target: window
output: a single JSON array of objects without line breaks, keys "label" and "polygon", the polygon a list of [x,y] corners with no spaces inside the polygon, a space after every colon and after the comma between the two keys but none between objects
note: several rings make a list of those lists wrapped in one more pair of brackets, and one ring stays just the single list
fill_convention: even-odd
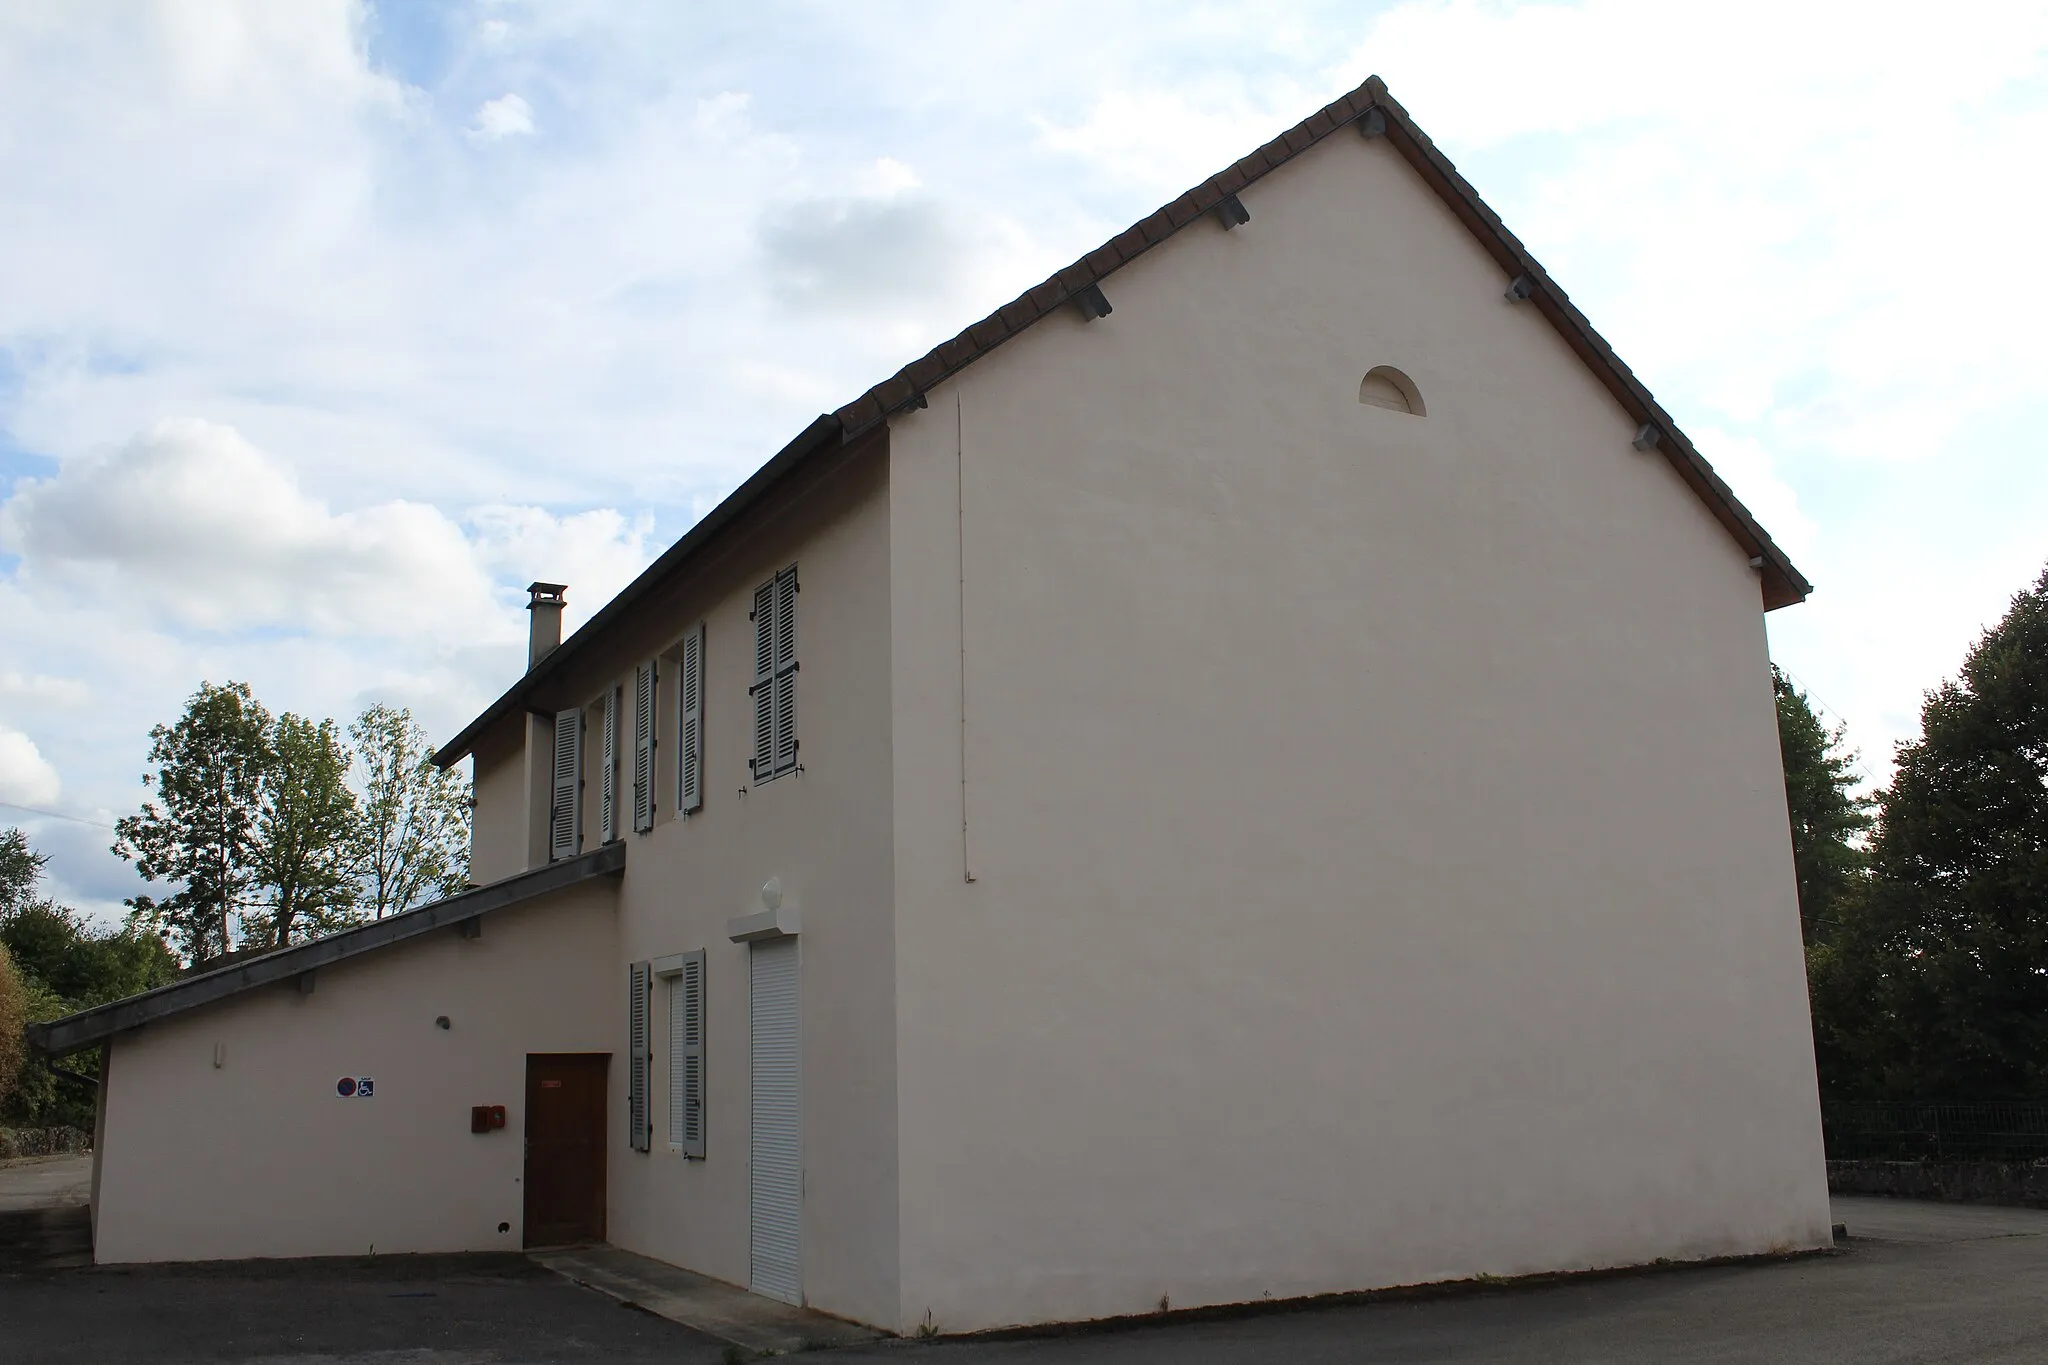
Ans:
[{"label": "window", "polygon": [[751,767],[754,783],[759,784],[797,769],[798,748],[796,733],[796,600],[799,589],[796,566],[792,564],[755,590],[753,618],[756,628],[756,667],[753,687],[755,738]]},{"label": "window", "polygon": [[648,1101],[649,1055],[648,1020],[652,978],[650,963],[643,960],[629,965],[629,1067],[627,1084],[629,1141],[633,1150],[648,1151],[651,1146],[651,1125]]},{"label": "window", "polygon": [[1418,416],[1425,415],[1425,407],[1418,389],[1406,374],[1392,366],[1376,366],[1364,376],[1359,389],[1359,403]]},{"label": "window", "polygon": [[636,667],[634,681],[633,830],[641,832],[652,829],[654,812],[654,761],[657,666],[653,660]]},{"label": "window", "polygon": [[622,689],[616,685],[607,691],[601,704],[600,824],[602,842],[608,843],[619,838],[617,799],[618,747]]},{"label": "window", "polygon": [[554,726],[552,796],[549,825],[549,860],[574,857],[580,851],[581,831],[582,747],[583,716],[580,708],[557,713]]},{"label": "window", "polygon": [[703,770],[704,626],[700,622],[683,639],[680,654],[679,685],[678,767],[677,772],[678,790],[677,809],[685,814],[701,809],[703,802]]},{"label": "window", "polygon": [[670,1013],[669,1080],[669,1144],[686,1157],[701,1159],[705,1156],[705,952],[700,950],[660,961],[659,965],[669,983]]}]

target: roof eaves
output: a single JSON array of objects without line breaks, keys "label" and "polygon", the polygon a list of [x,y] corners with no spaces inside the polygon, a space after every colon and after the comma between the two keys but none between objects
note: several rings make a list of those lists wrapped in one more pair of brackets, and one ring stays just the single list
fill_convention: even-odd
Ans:
[{"label": "roof eaves", "polygon": [[1525,274],[1536,284],[1530,299],[1638,422],[1658,428],[1658,448],[1722,524],[1762,565],[1764,606],[1768,609],[1803,601],[1813,587],[1724,482],[1648,390],[1473,187],[1374,76],[1365,84],[1389,118],[1388,139],[1491,252],[1510,276]]},{"label": "roof eaves", "polygon": [[919,394],[948,379],[1047,315],[1067,305],[1085,288],[1103,283],[1115,271],[1217,209],[1224,199],[1351,123],[1371,102],[1359,102],[1360,91],[1352,91],[1149,215],[932,350],[836,412],[848,441],[885,419],[892,406],[875,400],[893,384],[908,379]]},{"label": "roof eaves", "polygon": [[[585,648],[737,517],[750,508],[814,453],[842,441],[843,427],[837,415],[821,415],[698,522],[569,637],[517,680],[503,695],[432,756],[432,762],[444,769],[468,755],[484,732],[504,716],[525,709],[525,700],[534,690],[559,675]],[[884,415],[877,403],[875,421]]]},{"label": "roof eaves", "polygon": [[481,734],[565,668],[580,650],[831,436],[847,444],[886,421],[892,411],[945,381],[1186,226],[1214,211],[1221,202],[1377,107],[1388,117],[1388,140],[1511,276],[1526,273],[1536,284],[1531,300],[1637,421],[1659,429],[1658,448],[1722,524],[1763,566],[1763,604],[1768,609],[1802,601],[1812,587],[1552,278],[1399,104],[1376,75],[1322,109],[938,346],[839,409],[818,419],[695,527],[433,757],[444,768],[468,754]]},{"label": "roof eaves", "polygon": [[130,1029],[282,981],[584,882],[598,877],[620,875],[625,867],[626,845],[618,841],[572,859],[567,859],[329,936],[240,961],[148,991],[50,1021],[27,1026],[29,1044],[49,1056],[61,1056]]}]

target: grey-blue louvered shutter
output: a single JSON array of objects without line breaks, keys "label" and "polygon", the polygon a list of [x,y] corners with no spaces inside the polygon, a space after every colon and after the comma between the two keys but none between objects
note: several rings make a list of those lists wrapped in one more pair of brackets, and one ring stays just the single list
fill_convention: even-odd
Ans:
[{"label": "grey-blue louvered shutter", "polygon": [[558,712],[555,719],[549,846],[551,860],[573,857],[579,852],[581,839],[580,806],[582,779],[582,714],[580,709]]},{"label": "grey-blue louvered shutter", "polygon": [[756,629],[755,670],[752,691],[754,706],[754,739],[751,765],[755,782],[766,781],[774,775],[775,738],[775,637],[776,631],[775,584],[772,579],[759,587],[755,593],[753,617]]},{"label": "grey-blue louvered shutter", "polygon": [[685,635],[682,645],[679,690],[680,723],[678,741],[678,810],[687,813],[700,809],[703,803],[704,695],[704,651],[705,627],[700,623]]},{"label": "grey-blue louvered shutter", "polygon": [[602,841],[608,843],[618,838],[617,804],[618,745],[621,690],[616,684],[605,695],[602,714],[600,801]]},{"label": "grey-blue louvered shutter", "polygon": [[651,661],[635,668],[634,724],[633,825],[636,832],[651,829],[654,815],[654,734],[656,681],[655,664]]},{"label": "grey-blue louvered shutter", "polygon": [[774,771],[778,774],[792,771],[797,764],[798,744],[796,730],[796,688],[797,656],[796,613],[798,586],[796,569],[793,565],[777,574],[775,581],[775,738]]},{"label": "grey-blue louvered shutter", "polygon": [[629,1141],[634,1150],[647,1151],[651,1146],[651,1129],[648,1098],[649,1061],[648,1012],[651,989],[651,963],[644,960],[629,965],[629,1066],[627,1088]]},{"label": "grey-blue louvered shutter", "polygon": [[671,980],[670,1089],[670,1141],[685,1157],[702,1158],[705,1154],[705,952],[700,950],[683,956],[680,970]]}]

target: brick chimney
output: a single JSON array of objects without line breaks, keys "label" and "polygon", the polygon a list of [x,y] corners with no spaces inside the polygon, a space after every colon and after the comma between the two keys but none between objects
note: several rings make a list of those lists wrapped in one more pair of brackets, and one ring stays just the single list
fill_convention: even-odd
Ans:
[{"label": "brick chimney", "polygon": [[526,609],[531,613],[528,672],[561,643],[562,618],[565,602],[566,584],[535,582],[527,588],[531,598]]}]

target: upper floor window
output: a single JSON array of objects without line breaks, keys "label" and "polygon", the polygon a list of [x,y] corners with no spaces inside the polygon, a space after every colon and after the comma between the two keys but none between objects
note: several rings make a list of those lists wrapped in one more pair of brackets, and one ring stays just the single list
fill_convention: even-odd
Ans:
[{"label": "upper floor window", "polygon": [[797,648],[796,605],[799,588],[796,565],[790,565],[756,588],[753,615],[756,631],[756,664],[751,692],[754,702],[754,745],[751,770],[756,785],[794,770],[797,766],[796,701]]}]

